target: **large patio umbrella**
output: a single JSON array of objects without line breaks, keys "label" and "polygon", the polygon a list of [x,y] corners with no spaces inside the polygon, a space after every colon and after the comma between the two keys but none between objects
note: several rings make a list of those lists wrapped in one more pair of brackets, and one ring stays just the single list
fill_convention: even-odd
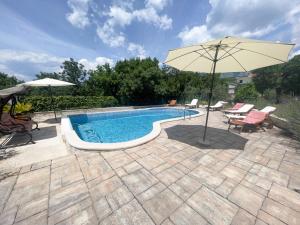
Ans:
[{"label": "large patio umbrella", "polygon": [[248,39],[232,37],[225,37],[225,38],[209,41],[204,43],[180,48],[169,51],[165,64],[166,64],[179,70],[197,72],[210,73],[212,76],[209,95],[207,112],[205,126],[202,143],[206,144],[206,136],[207,126],[212,95],[215,76],[215,73],[238,72],[247,72],[255,69],[288,62],[288,55],[295,44],[290,44]]},{"label": "large patio umbrella", "polygon": [[24,83],[23,83],[19,85],[34,87],[48,87],[51,99],[51,105],[54,112],[55,118],[55,120],[57,120],[56,115],[56,113],[54,105],[54,101],[53,97],[52,88],[50,87],[57,87],[66,86],[75,85],[75,84],[64,81],[54,79],[50,78],[46,78],[42,79],[31,81]]}]

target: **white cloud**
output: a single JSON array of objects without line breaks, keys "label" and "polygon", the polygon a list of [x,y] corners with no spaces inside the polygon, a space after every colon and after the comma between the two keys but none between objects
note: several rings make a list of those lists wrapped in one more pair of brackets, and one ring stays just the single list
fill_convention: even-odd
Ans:
[{"label": "white cloud", "polygon": [[170,0],[146,0],[146,7],[151,8],[149,7],[154,8],[158,10],[163,10],[170,2]]},{"label": "white cloud", "polygon": [[138,21],[142,21],[147,23],[152,24],[157,27],[164,30],[167,30],[172,28],[172,19],[170,18],[166,15],[161,15],[163,16],[158,15],[157,10],[154,9],[156,8],[149,7],[151,8],[146,8],[138,10],[135,10],[133,13],[135,17],[136,17]]},{"label": "white cloud", "polygon": [[190,29],[186,27],[183,31],[178,34],[178,36],[182,41],[185,45],[191,44],[204,42],[209,40],[210,38],[211,40],[211,36],[207,29],[208,28],[204,25],[200,25],[202,26],[195,26]]},{"label": "white cloud", "polygon": [[[283,0],[266,0],[262,1],[258,0],[247,0],[243,1],[237,0],[210,0],[211,9],[206,18],[206,22],[197,26],[186,28],[181,32],[179,33],[178,37],[182,40],[182,44],[185,45],[197,42],[207,38],[216,38],[231,35],[236,36],[251,37],[258,38],[268,34],[276,30],[280,26],[286,23],[292,24],[295,33],[299,32],[300,28],[297,28],[299,23],[299,0],[281,1]],[[205,38],[198,38],[192,37],[195,33]],[[299,34],[294,36],[299,38]]]},{"label": "white cloud", "polygon": [[106,14],[111,18],[107,21],[112,25],[119,25],[122,27],[123,27],[130,24],[133,18],[133,14],[129,12],[126,11],[126,9],[116,6],[112,6],[111,8],[110,6],[110,11]]},{"label": "white cloud", "polygon": [[0,50],[0,61],[5,62],[13,61],[16,62],[26,62],[43,64],[44,63],[60,63],[67,59],[66,58],[53,56],[43,53],[32,52],[28,51],[19,51],[7,49],[4,49]]},{"label": "white cloud", "polygon": [[296,45],[298,48],[300,45],[300,11],[300,2],[298,6],[293,8],[288,14],[287,18],[288,22],[292,25],[292,42],[297,44]]},{"label": "white cloud", "polygon": [[111,47],[117,47],[124,46],[126,38],[125,37],[122,33],[117,34],[113,27],[108,23],[106,24],[104,24],[103,27],[98,26],[97,29],[97,34],[98,36],[103,42]]},{"label": "white cloud", "polygon": [[[158,4],[160,1],[156,0],[156,1],[146,1],[146,7],[144,8],[135,10],[131,7],[126,7],[122,4],[118,5],[113,5],[109,7],[109,11],[103,14],[108,17],[102,26],[98,25],[97,32],[98,36],[103,42],[111,47],[117,47],[124,46],[126,40],[125,36],[122,32],[118,31],[119,29],[129,25],[135,20],[146,23],[151,24],[161,29],[166,30],[172,28],[172,19],[165,15],[159,16],[157,6],[154,4]],[[169,1],[165,0],[161,0],[162,4],[160,7],[165,7]]]},{"label": "white cloud", "polygon": [[297,55],[300,55],[300,49],[297,50],[293,52],[292,53],[290,56],[290,58],[292,58]]},{"label": "white cloud", "polygon": [[142,58],[140,59],[146,58],[146,52],[144,48],[143,47],[143,46],[133,43],[129,43],[128,48],[127,48],[130,53],[136,57]]},{"label": "white cloud", "polygon": [[95,69],[98,65],[102,66],[100,65],[108,64],[112,66],[114,63],[114,61],[112,59],[104,57],[97,57],[95,60],[91,61],[88,60],[84,58],[79,60],[78,62],[84,65],[86,67],[84,68],[88,70]]},{"label": "white cloud", "polygon": [[67,14],[66,17],[69,22],[74,26],[81,29],[87,27],[90,23],[90,21],[88,16],[89,6],[90,0],[68,0],[68,4],[72,11],[72,12]]}]

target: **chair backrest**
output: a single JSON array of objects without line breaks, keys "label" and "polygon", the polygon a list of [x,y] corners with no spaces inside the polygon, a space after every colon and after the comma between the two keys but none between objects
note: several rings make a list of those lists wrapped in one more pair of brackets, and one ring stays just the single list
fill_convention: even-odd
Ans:
[{"label": "chair backrest", "polygon": [[237,113],[247,113],[252,109],[254,108],[254,105],[252,104],[244,104],[242,107],[236,110]]},{"label": "chair backrest", "polygon": [[275,110],[276,112],[276,107],[271,106],[267,106],[265,107],[261,110],[259,111],[264,112],[266,112],[264,113],[270,114],[274,112]]},{"label": "chair backrest", "polygon": [[245,117],[247,118],[244,118],[243,122],[247,123],[248,124],[259,124],[263,122],[266,118],[268,114],[264,112],[258,111],[252,111]]},{"label": "chair backrest", "polygon": [[219,101],[213,106],[216,107],[222,107],[224,103],[222,102],[224,101]]},{"label": "chair backrest", "polygon": [[191,101],[191,105],[197,105],[198,101],[198,99],[194,99]]},{"label": "chair backrest", "polygon": [[231,108],[234,110],[236,110],[240,108],[245,104],[243,103],[237,103]]}]

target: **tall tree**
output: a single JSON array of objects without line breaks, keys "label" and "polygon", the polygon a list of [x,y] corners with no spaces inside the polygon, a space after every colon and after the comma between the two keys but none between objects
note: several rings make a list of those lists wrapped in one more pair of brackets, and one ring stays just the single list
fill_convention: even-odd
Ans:
[{"label": "tall tree", "polygon": [[284,90],[284,92],[294,95],[300,95],[300,55],[296,55],[287,63],[283,66],[283,71],[282,86]]},{"label": "tall tree", "polygon": [[82,63],[77,62],[72,58],[69,59],[71,60],[64,61],[62,67],[61,65],[62,72],[60,73],[64,81],[70,82],[74,84],[75,84],[75,86],[69,87],[71,89],[72,93],[72,95],[78,95],[83,94],[84,88],[83,89],[83,84],[86,79],[87,75],[87,71],[84,69],[84,65],[80,64]]},{"label": "tall tree", "polygon": [[9,76],[9,75],[2,72],[0,72],[0,89],[3,89],[11,87],[17,85],[19,83],[25,82],[18,79],[14,76]]}]

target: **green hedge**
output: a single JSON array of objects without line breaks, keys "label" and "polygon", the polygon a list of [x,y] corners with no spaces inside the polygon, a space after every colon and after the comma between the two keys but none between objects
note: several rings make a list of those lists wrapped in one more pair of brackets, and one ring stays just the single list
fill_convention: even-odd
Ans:
[{"label": "green hedge", "polygon": [[[66,110],[64,109],[81,108],[90,108],[105,107],[109,107],[118,106],[118,102],[117,99],[111,96],[99,96],[101,97],[93,96],[55,96],[53,97],[54,101],[54,105],[55,109]],[[37,112],[38,111],[50,111],[52,110],[51,101],[51,97],[39,96],[30,96],[22,99],[21,101],[25,103],[31,103],[32,105],[33,111]]]}]

